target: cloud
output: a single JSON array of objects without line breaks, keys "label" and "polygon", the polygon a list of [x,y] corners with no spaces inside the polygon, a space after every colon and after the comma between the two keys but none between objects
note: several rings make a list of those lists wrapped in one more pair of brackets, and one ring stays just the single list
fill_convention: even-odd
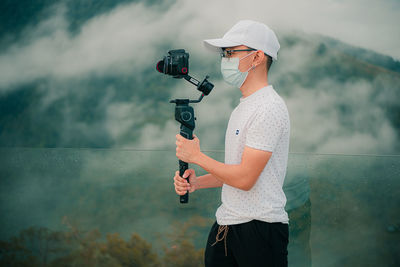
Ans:
[{"label": "cloud", "polygon": [[[372,86],[364,82],[346,83],[341,85],[344,90],[327,90],[337,87],[338,83],[332,80],[324,80],[316,85],[317,90],[310,90],[305,88],[297,87],[294,92],[287,100],[288,109],[291,116],[291,151],[298,152],[307,151],[321,153],[364,153],[368,154],[393,153],[394,145],[397,141],[396,131],[386,116],[384,109],[371,103],[370,99],[374,93]],[[353,108],[347,112],[340,115],[339,105]]]},{"label": "cloud", "polygon": [[[216,87],[210,96],[194,107],[198,118],[196,132],[202,141],[203,149],[223,149],[225,130],[230,112],[237,103],[241,93],[225,85],[221,80],[218,57],[203,47],[202,40],[221,36],[239,19],[250,18],[266,23],[276,30],[279,38],[289,35],[313,37],[308,33],[318,33],[336,38],[351,44],[364,47],[400,58],[399,31],[396,22],[399,5],[392,1],[364,3],[358,0],[346,1],[321,1],[313,0],[305,2],[259,1],[205,1],[199,2],[181,0],[167,7],[147,6],[140,3],[134,3],[121,5],[107,13],[93,17],[83,25],[77,33],[73,34],[68,30],[69,25],[65,5],[54,6],[54,16],[27,30],[25,39],[10,46],[0,54],[0,91],[7,92],[20,85],[44,79],[42,106],[37,108],[45,109],[58,99],[66,98],[69,93],[80,96],[83,85],[79,81],[92,78],[113,76],[121,78],[136,75],[139,83],[148,68],[153,68],[156,61],[170,48],[189,48],[191,57],[191,74],[201,80],[205,74],[211,74]],[[342,84],[332,79],[321,79],[314,88],[303,88],[293,80],[289,81],[294,93],[281,93],[287,102],[292,118],[292,151],[367,153],[391,151],[397,136],[381,106],[391,100],[379,93],[379,102],[371,104],[371,98],[375,93],[370,84],[360,81]],[[105,130],[117,146],[130,147],[169,148],[180,126],[172,118],[173,107],[171,103],[171,119],[164,125],[143,122],[138,116],[134,117],[128,114],[141,114],[147,106],[138,99],[113,100],[112,86],[109,95],[103,96],[98,108],[106,111],[104,121],[97,121],[95,126],[72,119],[73,107],[68,107],[63,111],[66,118],[64,126],[90,135]],[[279,61],[273,65],[272,81],[287,80],[287,73],[300,72],[308,67],[313,57],[313,45],[299,44],[281,50]],[[184,81],[176,81],[170,89],[174,97],[197,96],[193,87]],[[340,105],[353,108],[353,113],[344,115],[338,110]],[[347,90],[340,90],[341,95],[331,89],[345,86]],[[132,129],[143,127],[136,136],[132,136]],[[68,133],[64,133],[64,140],[69,140]],[[169,79],[160,75],[160,79]]]},{"label": "cloud", "polygon": [[46,78],[56,79],[64,82],[70,78],[78,79],[93,75],[108,75],[112,74],[123,75],[130,74],[135,71],[139,72],[150,65],[154,65],[155,55],[159,58],[157,47],[165,42],[170,42],[176,36],[171,36],[171,32],[167,30],[173,28],[184,14],[170,19],[176,8],[172,7],[161,15],[158,10],[149,8],[140,3],[121,6],[109,13],[95,17],[84,24],[77,35],[73,35],[69,32],[65,14],[65,6],[54,7],[55,15],[42,22],[29,34],[28,43],[22,41],[10,47],[0,55],[0,87],[3,91],[8,90],[14,86],[33,81],[37,79]]},{"label": "cloud", "polygon": [[266,23],[276,29],[302,30],[309,33],[313,32],[334,37],[351,44],[371,49],[400,59],[400,31],[397,17],[400,5],[393,1],[377,1],[366,4],[360,0],[346,1],[313,1],[288,3],[276,0],[263,2],[250,0],[245,3],[241,1],[205,1],[199,5],[193,1],[178,1],[165,10],[161,10],[138,3],[122,5],[108,13],[94,17],[83,26],[77,35],[73,35],[69,32],[65,14],[66,8],[62,5],[54,7],[54,16],[40,23],[38,27],[27,32],[28,43],[20,42],[0,54],[0,88],[6,90],[15,85],[46,77],[61,79],[80,78],[92,73],[100,75],[112,73],[124,74],[149,66],[149,59],[155,58],[155,54],[159,54],[158,46],[169,42],[187,47],[193,47],[194,53],[203,53],[201,40],[208,38],[219,37],[237,21],[242,18],[252,18]]},{"label": "cloud", "polygon": [[[239,19],[252,18],[265,23],[278,30],[278,38],[280,30],[299,30],[308,33],[316,33],[332,37],[353,45],[369,49],[392,56],[398,60],[400,59],[400,30],[398,26],[398,15],[400,8],[400,3],[397,1],[368,1],[368,4],[361,0],[353,0],[349,1],[333,0],[317,1],[319,0],[301,1],[293,1],[289,2],[276,0],[262,1],[250,0],[245,2],[239,1],[219,2],[220,6],[216,6],[209,1],[208,5],[219,9],[219,12],[213,12],[212,28],[219,32],[219,37]],[[222,25],[225,29],[220,32]]]}]

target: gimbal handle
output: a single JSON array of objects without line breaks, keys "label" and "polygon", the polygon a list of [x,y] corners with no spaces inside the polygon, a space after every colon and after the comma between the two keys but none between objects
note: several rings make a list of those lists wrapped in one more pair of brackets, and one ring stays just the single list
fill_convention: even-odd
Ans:
[{"label": "gimbal handle", "polygon": [[[175,119],[181,123],[180,128],[180,135],[187,139],[192,140],[193,138],[193,131],[195,127],[195,120],[193,107],[189,106],[190,100],[188,99],[177,99],[169,102],[176,104],[175,111]],[[183,161],[179,160],[179,174],[182,178],[184,173],[189,167],[188,163]],[[185,195],[180,196],[180,203],[188,203],[189,195],[188,190]],[[185,178],[188,180],[190,178]]]},{"label": "gimbal handle", "polygon": [[[180,135],[181,135],[187,139],[192,140],[193,138],[193,131],[186,127],[182,124],[181,127],[180,131]],[[182,178],[185,171],[189,168],[189,164],[186,162],[179,160],[179,174]],[[189,191],[187,191],[185,195],[181,195],[180,198],[180,203],[184,204],[187,203],[188,203],[189,197]],[[186,179],[189,183],[189,177],[188,177]]]},{"label": "gimbal handle", "polygon": [[[180,135],[187,139],[192,140],[193,138],[193,131],[195,127],[195,120],[193,107],[189,106],[190,103],[198,103],[202,100],[204,96],[209,94],[213,88],[215,86],[207,80],[210,76],[206,76],[204,80],[201,82],[194,78],[188,75],[178,77],[183,78],[197,87],[198,90],[202,92],[202,94],[198,100],[180,99],[171,100],[170,103],[176,103],[175,112],[175,119],[181,123],[180,130]],[[184,173],[188,169],[189,165],[186,162],[179,160],[179,173],[182,178]],[[188,203],[189,195],[188,190],[185,195],[180,196],[180,203]],[[188,180],[190,178],[185,178]]]}]

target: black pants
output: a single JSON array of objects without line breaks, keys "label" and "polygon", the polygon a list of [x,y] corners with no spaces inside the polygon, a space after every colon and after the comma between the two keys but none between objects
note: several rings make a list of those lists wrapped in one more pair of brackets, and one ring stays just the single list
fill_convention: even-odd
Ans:
[{"label": "black pants", "polygon": [[[221,267],[225,266],[234,267],[234,266],[243,267],[273,266],[274,267],[287,266],[287,249],[289,238],[288,224],[278,223],[269,223],[256,220],[251,221],[243,224],[229,225],[227,229],[223,229],[215,222],[212,227],[208,237],[205,253],[205,267]],[[218,237],[219,242],[215,243],[218,232],[220,228],[220,233]],[[224,236],[224,232],[226,236],[224,240],[219,240]],[[228,231],[227,234],[222,230]]]}]

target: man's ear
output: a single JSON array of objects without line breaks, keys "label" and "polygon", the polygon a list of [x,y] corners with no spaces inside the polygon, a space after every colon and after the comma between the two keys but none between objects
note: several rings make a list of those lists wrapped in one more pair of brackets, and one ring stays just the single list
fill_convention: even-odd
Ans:
[{"label": "man's ear", "polygon": [[262,64],[265,59],[266,56],[265,55],[263,51],[259,50],[256,53],[255,62],[255,66],[257,66],[261,64]]}]

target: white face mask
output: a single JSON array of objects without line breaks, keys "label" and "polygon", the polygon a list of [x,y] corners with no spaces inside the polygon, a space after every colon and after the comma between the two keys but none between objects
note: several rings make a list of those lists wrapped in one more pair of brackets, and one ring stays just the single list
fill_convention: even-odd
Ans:
[{"label": "white face mask", "polygon": [[253,52],[241,58],[234,57],[232,58],[223,57],[221,60],[221,72],[225,81],[229,84],[238,88],[242,88],[241,87],[245,81],[248,75],[248,71],[254,67],[250,67],[246,72],[241,72],[238,67],[239,67],[240,60],[241,60],[249,56],[254,53],[256,52],[254,50]]}]

